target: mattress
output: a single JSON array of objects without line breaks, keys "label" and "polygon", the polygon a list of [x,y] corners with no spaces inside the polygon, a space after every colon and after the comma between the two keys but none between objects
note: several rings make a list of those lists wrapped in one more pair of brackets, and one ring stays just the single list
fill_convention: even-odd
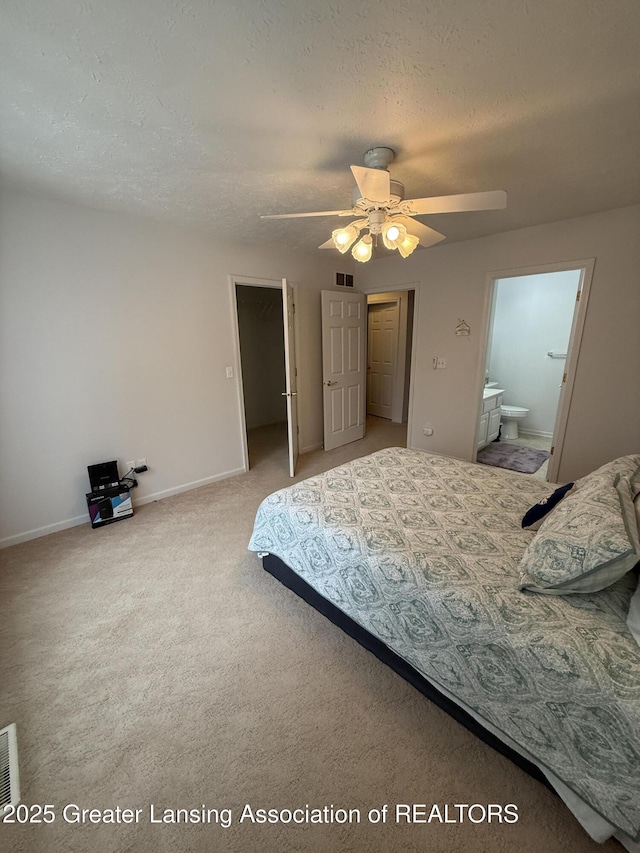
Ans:
[{"label": "mattress", "polygon": [[272,494],[259,507],[249,549],[276,555],[323,597],[416,670],[419,674],[542,771],[593,836],[612,834],[638,842],[640,826],[640,650],[626,627],[625,617],[636,580],[632,574],[600,593],[551,597],[518,590],[518,563],[533,534],[519,526],[523,513],[550,490],[545,483],[505,471],[402,448],[389,448]]}]

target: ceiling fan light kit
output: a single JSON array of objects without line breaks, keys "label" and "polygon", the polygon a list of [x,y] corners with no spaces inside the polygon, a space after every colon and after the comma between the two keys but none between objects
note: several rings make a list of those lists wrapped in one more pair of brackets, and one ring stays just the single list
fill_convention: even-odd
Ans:
[{"label": "ceiling fan light kit", "polygon": [[[353,246],[351,253],[355,260],[363,262],[370,260],[379,234],[385,247],[390,250],[397,250],[403,258],[408,257],[420,243],[425,249],[445,239],[444,235],[414,219],[417,216],[455,212],[500,209],[506,208],[507,198],[505,191],[480,192],[437,197],[404,200],[404,187],[402,183],[391,179],[387,168],[396,155],[391,148],[380,146],[369,149],[364,156],[365,166],[350,166],[357,185],[354,190],[351,209],[294,214],[265,215],[260,218],[289,218],[319,216],[349,216],[365,214],[365,218],[358,219],[341,228],[333,230],[331,236],[320,248],[337,248],[343,255]],[[361,231],[365,228],[369,231],[358,240]]]},{"label": "ceiling fan light kit", "polygon": [[345,254],[357,238],[358,234],[357,230],[352,226],[348,226],[345,228],[332,231],[332,238],[336,248],[342,253]]},{"label": "ceiling fan light kit", "polygon": [[404,239],[397,247],[400,254],[403,258],[407,258],[414,250],[417,246],[419,242],[418,238],[410,234],[406,234]]},{"label": "ceiling fan light kit", "polygon": [[360,262],[366,262],[371,259],[373,247],[373,239],[371,234],[365,234],[356,244],[353,249],[352,252],[354,259]]},{"label": "ceiling fan light kit", "polygon": [[382,234],[383,242],[386,248],[391,250],[398,249],[400,245],[407,235],[407,229],[403,224],[395,222],[393,219],[389,219],[383,227]]}]

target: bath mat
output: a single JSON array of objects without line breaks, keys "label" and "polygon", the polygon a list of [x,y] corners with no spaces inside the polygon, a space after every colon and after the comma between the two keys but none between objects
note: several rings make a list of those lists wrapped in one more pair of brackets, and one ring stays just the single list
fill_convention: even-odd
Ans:
[{"label": "bath mat", "polygon": [[480,450],[477,455],[477,462],[524,473],[535,473],[549,457],[549,452],[510,444],[503,442],[494,442]]}]

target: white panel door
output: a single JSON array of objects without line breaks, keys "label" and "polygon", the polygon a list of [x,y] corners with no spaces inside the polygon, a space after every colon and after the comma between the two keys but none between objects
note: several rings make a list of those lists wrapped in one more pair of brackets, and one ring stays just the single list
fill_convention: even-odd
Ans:
[{"label": "white panel door", "polygon": [[324,410],[324,450],[330,450],[364,437],[365,427],[365,414],[366,296],[357,292],[322,291],[323,406]]},{"label": "white panel door", "polygon": [[399,302],[370,304],[368,308],[367,395],[367,413],[390,419],[392,418],[395,387],[399,323]]},{"label": "white panel door", "polygon": [[287,280],[282,278],[282,289],[284,330],[285,378],[285,390],[282,395],[286,396],[289,461],[290,477],[294,477],[299,451],[297,396],[297,374],[295,352],[295,337],[294,328],[295,308],[292,289]]}]

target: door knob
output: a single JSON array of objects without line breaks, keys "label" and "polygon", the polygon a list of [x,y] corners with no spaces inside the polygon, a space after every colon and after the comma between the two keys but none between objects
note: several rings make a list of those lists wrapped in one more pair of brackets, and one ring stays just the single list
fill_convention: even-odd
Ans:
[{"label": "door knob", "polygon": [[336,382],[338,381],[327,380],[325,383],[326,386],[331,386],[338,383]]}]

